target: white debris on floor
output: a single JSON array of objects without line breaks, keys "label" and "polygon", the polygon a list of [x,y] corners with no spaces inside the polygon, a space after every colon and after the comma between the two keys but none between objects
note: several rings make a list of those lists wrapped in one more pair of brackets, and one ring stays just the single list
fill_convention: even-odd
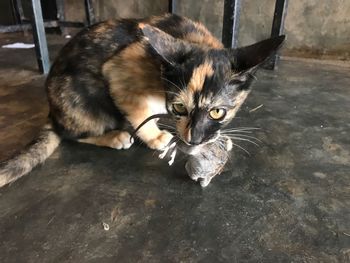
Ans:
[{"label": "white debris on floor", "polygon": [[33,48],[36,46],[33,44],[28,44],[20,42],[16,42],[18,43],[6,44],[8,45],[3,45],[2,48],[6,48],[21,49],[28,49]]}]

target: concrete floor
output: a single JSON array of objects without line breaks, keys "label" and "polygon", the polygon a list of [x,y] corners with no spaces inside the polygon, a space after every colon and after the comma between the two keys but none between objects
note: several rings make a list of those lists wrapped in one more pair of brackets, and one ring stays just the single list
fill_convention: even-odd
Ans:
[{"label": "concrete floor", "polygon": [[[185,175],[183,158],[178,159],[173,167],[168,167],[166,162],[158,159],[154,152],[138,145],[125,152],[75,143],[63,143],[45,164],[37,168],[28,176],[7,187],[0,189],[0,262],[350,262],[350,73],[349,68],[299,61],[281,61],[279,70],[273,72],[261,71],[253,92],[238,116],[235,126],[262,127],[254,135],[264,142],[259,147],[241,143],[250,153],[250,157],[239,149],[234,149],[227,171],[218,177],[204,190]],[[32,139],[47,116],[47,107],[43,86],[44,78],[37,73],[33,50],[5,50],[0,48],[0,159],[9,156]],[[49,47],[54,55],[60,43]],[[109,231],[103,230],[103,223],[109,224]],[[1,44],[8,41],[8,37],[0,39]]]}]

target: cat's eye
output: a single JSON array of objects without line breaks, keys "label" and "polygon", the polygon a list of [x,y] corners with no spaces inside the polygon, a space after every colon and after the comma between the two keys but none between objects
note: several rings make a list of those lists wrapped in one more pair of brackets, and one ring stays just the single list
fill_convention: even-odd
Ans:
[{"label": "cat's eye", "polygon": [[213,108],[215,109],[210,110],[209,114],[210,118],[214,119],[215,120],[219,120],[224,118],[226,114],[226,110],[222,108]]},{"label": "cat's eye", "polygon": [[185,115],[187,114],[187,110],[185,106],[183,105],[185,104],[179,103],[175,103],[171,106],[173,106],[173,110],[175,114],[180,115]]}]

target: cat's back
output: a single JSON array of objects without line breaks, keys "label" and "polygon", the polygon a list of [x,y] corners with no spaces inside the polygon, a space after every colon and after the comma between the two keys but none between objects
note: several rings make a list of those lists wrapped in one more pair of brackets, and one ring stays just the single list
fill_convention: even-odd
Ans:
[{"label": "cat's back", "polygon": [[142,34],[139,28],[139,23],[146,23],[158,28],[174,37],[209,48],[223,48],[222,43],[211,34],[202,24],[193,21],[187,18],[172,14],[166,14],[161,16],[157,16],[141,19],[131,19],[109,20],[95,24],[82,30],[62,48],[52,67],[48,77],[48,83],[62,76],[74,76],[89,72],[96,74],[101,74],[103,65],[122,50],[133,48],[134,44],[140,43],[141,48],[146,48],[146,46],[141,44]]},{"label": "cat's back", "polygon": [[217,49],[223,48],[223,44],[209,32],[209,30],[202,24],[198,22],[192,21],[191,19],[173,14],[165,14],[167,15],[151,17],[144,22],[154,26],[176,38],[182,39],[189,42],[205,47]]},{"label": "cat's back", "polygon": [[110,57],[123,48],[138,40],[139,36],[137,24],[138,25],[139,20],[135,19],[124,19],[122,20],[109,20],[95,24],[82,30],[63,47],[56,58],[49,74],[48,78],[65,73],[72,74],[79,73],[88,67],[91,71],[100,71],[101,65]]},{"label": "cat's back", "polygon": [[62,48],[53,66],[53,71],[62,70],[70,70],[71,68],[83,66],[89,63],[91,67],[95,63],[96,67],[101,66],[106,60],[131,44],[140,41],[142,37],[139,27],[139,23],[146,23],[158,28],[176,38],[179,38],[194,43],[211,48],[222,48],[222,43],[211,34],[202,24],[193,21],[187,18],[172,14],[166,14],[161,16],[157,16],[141,19],[131,19],[109,20],[93,25],[84,29],[80,32]]}]

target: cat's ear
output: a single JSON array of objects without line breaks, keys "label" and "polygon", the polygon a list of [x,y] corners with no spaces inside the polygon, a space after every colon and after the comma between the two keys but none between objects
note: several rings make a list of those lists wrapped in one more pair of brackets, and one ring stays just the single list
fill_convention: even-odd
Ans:
[{"label": "cat's ear", "polygon": [[229,55],[233,70],[237,72],[247,72],[256,71],[259,66],[264,62],[280,48],[285,39],[284,35],[264,40],[249,46],[229,50]]},{"label": "cat's ear", "polygon": [[175,66],[181,59],[183,57],[192,49],[191,45],[181,40],[175,38],[161,30],[150,25],[141,23],[140,22],[139,26],[146,40],[150,45],[157,55],[166,63],[170,65]]}]

